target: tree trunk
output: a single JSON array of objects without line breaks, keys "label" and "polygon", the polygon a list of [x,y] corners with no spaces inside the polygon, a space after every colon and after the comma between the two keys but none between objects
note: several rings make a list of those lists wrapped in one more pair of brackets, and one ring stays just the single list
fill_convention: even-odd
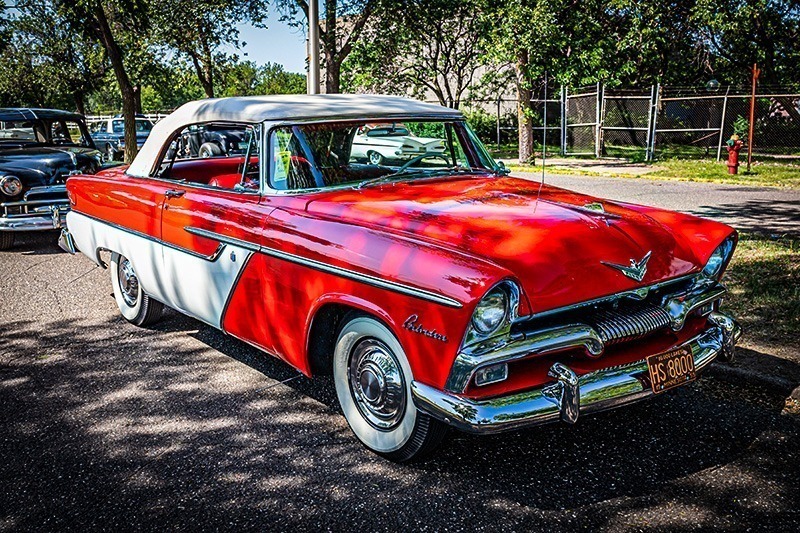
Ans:
[{"label": "tree trunk", "polygon": [[142,114],[141,93],[141,85],[137,83],[134,87],[135,101],[135,109],[137,114]]},{"label": "tree trunk", "polygon": [[103,44],[115,74],[120,91],[123,103],[124,134],[125,146],[124,161],[129,164],[135,157],[138,151],[136,140],[135,118],[136,112],[136,98],[133,86],[124,66],[121,49],[115,39],[107,18],[102,3],[98,3],[93,10],[93,14],[98,26],[100,39]]},{"label": "tree trunk", "polygon": [[532,107],[531,104],[532,92],[528,77],[529,57],[526,50],[519,50],[517,57],[517,62],[515,66],[516,72],[516,82],[518,106],[518,145],[519,161],[522,163],[533,163],[534,156],[533,151],[533,126],[531,116]]},{"label": "tree trunk", "polygon": [[189,53],[191,58],[198,78],[205,93],[207,98],[214,98],[213,75],[213,65],[202,62],[196,53]]},{"label": "tree trunk", "polygon": [[325,92],[327,94],[335,94],[340,92],[340,83],[341,65],[336,58],[326,60],[326,69]]},{"label": "tree trunk", "polygon": [[84,93],[81,91],[73,91],[73,97],[75,104],[77,113],[85,116],[86,112],[85,111],[85,102]]},{"label": "tree trunk", "polygon": [[340,80],[341,64],[342,60],[339,56],[337,37],[337,0],[325,0],[325,30],[321,40],[325,57],[325,94],[334,94],[340,92]]}]

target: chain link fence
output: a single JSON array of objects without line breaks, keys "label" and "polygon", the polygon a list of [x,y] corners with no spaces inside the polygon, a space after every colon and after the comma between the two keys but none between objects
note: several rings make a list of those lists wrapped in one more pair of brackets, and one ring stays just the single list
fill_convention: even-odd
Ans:
[{"label": "chain link fence", "polygon": [[[534,138],[540,147],[543,138],[545,105],[547,110],[546,142],[550,151],[557,151],[564,155],[615,156],[650,160],[657,157],[714,158],[718,160],[726,156],[725,143],[735,132],[745,141],[744,154],[752,147],[755,156],[800,160],[800,89],[781,87],[759,87],[755,100],[754,138],[747,140],[751,97],[746,88],[730,86],[712,90],[683,87],[613,88],[597,85],[575,88],[549,88],[546,102],[543,93],[532,98],[530,114],[534,127]],[[501,99],[491,100],[472,100],[463,105],[462,109],[484,142],[501,146],[514,145],[517,137],[517,99]]]}]

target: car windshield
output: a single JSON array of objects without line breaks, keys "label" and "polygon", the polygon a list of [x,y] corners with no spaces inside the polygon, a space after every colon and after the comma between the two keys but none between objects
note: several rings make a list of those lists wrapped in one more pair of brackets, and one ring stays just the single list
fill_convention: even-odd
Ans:
[{"label": "car windshield", "polygon": [[[148,120],[144,119],[138,119],[135,121],[136,133],[147,133],[151,131],[153,126],[152,122]],[[124,120],[119,120],[113,120],[112,125],[114,133],[124,133]]]},{"label": "car windshield", "polygon": [[272,130],[270,140],[272,163],[270,167],[270,184],[274,189],[283,190],[307,189],[341,185],[366,186],[375,183],[426,178],[471,172],[492,173],[499,171],[497,165],[464,121],[413,121],[393,122],[366,120],[362,122],[332,123],[320,123],[279,127]]}]

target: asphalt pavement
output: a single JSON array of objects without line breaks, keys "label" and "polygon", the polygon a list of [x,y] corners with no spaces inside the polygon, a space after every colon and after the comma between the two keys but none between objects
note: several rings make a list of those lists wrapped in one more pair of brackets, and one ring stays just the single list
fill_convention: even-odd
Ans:
[{"label": "asphalt pavement", "polygon": [[[800,236],[800,190],[769,187],[752,187],[714,183],[648,179],[644,177],[631,177],[623,178],[576,176],[557,174],[545,174],[545,182],[553,185],[604,198],[686,212],[727,223],[742,231],[774,235]],[[517,172],[513,174],[537,181],[541,179],[541,174]]]},{"label": "asphalt pavement", "polygon": [[[499,436],[477,437],[452,432],[439,452],[421,463],[397,466],[361,448],[340,413],[330,379],[309,380],[284,364],[197,321],[168,310],[161,322],[148,330],[129,325],[117,314],[108,273],[81,256],[62,253],[55,245],[56,233],[26,235],[13,250],[0,253],[0,527],[7,531],[120,530],[435,530],[634,530],[723,529],[797,531],[800,520],[800,416],[782,414],[785,392],[735,379],[719,379],[712,371],[696,382],[642,403],[580,419],[575,426],[557,424]],[[553,177],[551,182],[591,187],[596,194],[618,197],[613,179]],[[651,198],[679,200],[670,182],[662,182]],[[648,202],[634,191],[627,200]]]}]

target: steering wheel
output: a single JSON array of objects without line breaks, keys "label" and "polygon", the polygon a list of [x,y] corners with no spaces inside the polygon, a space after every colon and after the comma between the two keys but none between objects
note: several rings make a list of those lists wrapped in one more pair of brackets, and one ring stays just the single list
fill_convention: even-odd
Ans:
[{"label": "steering wheel", "polygon": [[410,166],[427,158],[438,158],[444,160],[447,164],[451,164],[448,158],[442,154],[435,154],[437,153],[430,154],[426,153],[415,157],[408,161],[398,168],[397,172],[402,172],[409,168]]}]

